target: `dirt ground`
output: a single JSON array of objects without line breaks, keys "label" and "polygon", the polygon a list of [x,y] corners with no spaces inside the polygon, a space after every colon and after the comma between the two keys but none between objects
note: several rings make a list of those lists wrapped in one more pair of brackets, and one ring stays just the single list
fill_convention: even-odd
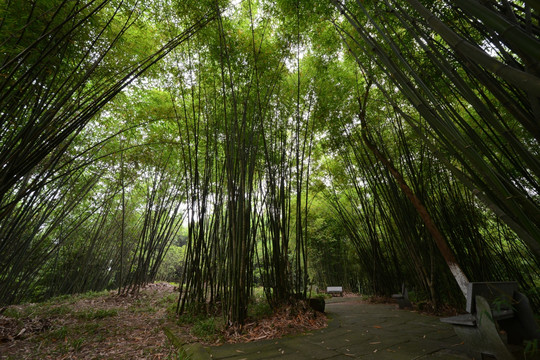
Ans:
[{"label": "dirt ground", "polygon": [[174,313],[177,297],[174,286],[166,283],[155,283],[147,286],[136,296],[117,296],[115,292],[78,295],[59,298],[40,304],[28,304],[9,307],[0,317],[0,359],[182,359],[182,344],[197,342],[204,344],[234,343],[276,338],[292,333],[300,333],[321,328],[327,325],[326,317],[309,309],[299,308],[283,308],[272,316],[248,321],[242,329],[227,328],[212,318],[197,322],[178,318]]}]

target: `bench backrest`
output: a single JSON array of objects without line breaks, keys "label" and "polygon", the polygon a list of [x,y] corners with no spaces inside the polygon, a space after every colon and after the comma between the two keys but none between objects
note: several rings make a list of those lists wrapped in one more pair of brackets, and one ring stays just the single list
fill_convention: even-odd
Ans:
[{"label": "bench backrest", "polygon": [[406,288],[405,283],[402,283],[402,287],[401,294],[404,296],[408,296],[408,292]]},{"label": "bench backrest", "polygon": [[331,286],[327,287],[327,292],[343,292],[343,288],[340,286]]},{"label": "bench backrest", "polygon": [[466,311],[473,314],[476,310],[475,299],[476,296],[481,296],[485,298],[492,308],[499,307],[500,310],[510,310],[514,293],[518,290],[518,286],[517,282],[472,282],[468,284]]}]

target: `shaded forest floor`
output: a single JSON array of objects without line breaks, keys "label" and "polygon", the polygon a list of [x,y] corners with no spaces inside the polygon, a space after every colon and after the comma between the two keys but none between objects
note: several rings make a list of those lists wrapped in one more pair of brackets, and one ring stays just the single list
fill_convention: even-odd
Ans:
[{"label": "shaded forest floor", "polygon": [[0,317],[0,359],[177,359],[182,351],[173,345],[193,343],[216,344],[235,342],[244,342],[281,337],[287,334],[304,332],[325,327],[327,323],[325,315],[301,307],[286,307],[272,315],[265,304],[256,305],[250,312],[251,317],[241,332],[224,326],[221,317],[195,317],[189,314],[178,318],[174,313],[177,297],[173,284],[157,283],[146,287],[136,296],[117,296],[115,292],[93,293],[56,298],[44,303],[10,306]]}]

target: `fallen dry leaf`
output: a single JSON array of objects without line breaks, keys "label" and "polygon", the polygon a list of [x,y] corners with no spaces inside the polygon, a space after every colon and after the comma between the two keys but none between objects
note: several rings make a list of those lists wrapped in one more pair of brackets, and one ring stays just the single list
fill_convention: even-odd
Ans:
[{"label": "fallen dry leaf", "polygon": [[[296,306],[283,307],[270,318],[251,320],[240,329],[227,329],[216,339],[203,340],[192,336],[189,325],[178,325],[175,318],[169,319],[163,299],[175,293],[174,286],[165,283],[149,284],[137,294],[132,294],[119,296],[114,292],[92,299],[78,299],[78,301],[55,304],[53,308],[64,307],[69,308],[67,314],[42,318],[30,318],[14,319],[0,315],[0,359],[4,356],[20,359],[76,359],[115,358],[139,360],[146,359],[162,359],[171,358],[177,351],[172,345],[162,329],[166,326],[172,330],[182,343],[199,343],[215,345],[221,342],[236,343],[279,338],[290,333],[299,333],[327,327],[327,320],[324,314],[315,312],[300,301]],[[100,319],[89,320],[77,315],[98,310],[108,310],[115,311],[117,315]],[[16,307],[20,311],[25,306],[35,306],[33,304]],[[58,349],[63,349],[64,353],[59,356]],[[65,332],[74,329],[79,333]],[[146,308],[141,308],[141,304],[145,304]]]}]

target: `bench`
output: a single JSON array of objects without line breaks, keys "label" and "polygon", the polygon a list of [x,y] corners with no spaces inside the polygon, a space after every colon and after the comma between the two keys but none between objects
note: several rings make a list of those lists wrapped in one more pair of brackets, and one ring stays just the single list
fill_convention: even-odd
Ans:
[{"label": "bench", "polygon": [[506,333],[506,342],[510,345],[522,345],[524,340],[540,339],[540,330],[537,325],[529,302],[526,296],[518,292],[518,282],[472,282],[468,284],[466,314],[441,319],[442,322],[452,324],[457,335],[469,348],[473,357],[481,360],[485,354],[500,360],[514,359],[513,355],[499,334],[498,327]]},{"label": "bench", "polygon": [[408,295],[408,291],[405,286],[405,284],[402,284],[402,288],[401,293],[397,294],[393,294],[392,297],[393,299],[397,300],[399,308],[401,309],[406,308],[412,308],[412,304],[409,299]]},{"label": "bench", "polygon": [[339,296],[343,297],[343,290],[342,286],[329,286],[328,285],[326,293],[333,295],[331,296],[337,295],[341,295]]}]

